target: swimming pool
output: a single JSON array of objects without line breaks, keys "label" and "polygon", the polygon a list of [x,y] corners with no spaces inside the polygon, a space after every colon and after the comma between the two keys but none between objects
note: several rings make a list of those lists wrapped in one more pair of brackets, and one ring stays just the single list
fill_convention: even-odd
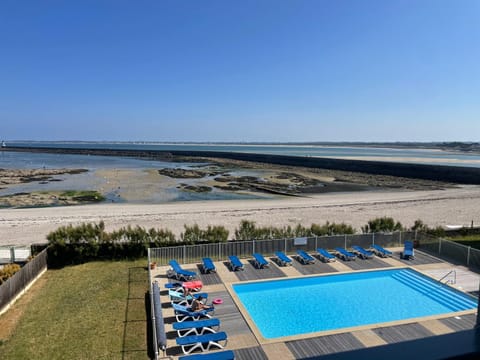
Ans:
[{"label": "swimming pool", "polygon": [[235,284],[231,287],[263,337],[267,339],[366,325],[389,322],[475,309],[477,305],[476,299],[408,268],[349,273]]}]

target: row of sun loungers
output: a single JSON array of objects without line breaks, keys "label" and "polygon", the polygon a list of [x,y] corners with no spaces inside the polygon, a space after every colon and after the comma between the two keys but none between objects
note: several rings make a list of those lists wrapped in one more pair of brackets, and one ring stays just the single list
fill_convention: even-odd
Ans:
[{"label": "row of sun loungers", "polygon": [[[345,261],[353,261],[358,257],[365,260],[371,258],[375,255],[383,258],[393,256],[392,252],[374,244],[367,250],[358,245],[352,246],[352,252],[342,247],[336,247],[332,253],[322,248],[317,249],[318,258],[324,262],[335,262],[337,257]],[[196,278],[195,272],[182,269],[176,260],[171,260],[169,263],[171,267],[170,274],[178,280],[186,281]],[[265,268],[269,266],[269,261],[260,253],[253,253],[253,263],[256,268],[261,269]],[[237,255],[230,255],[228,264],[231,271],[235,271],[244,270],[244,265]],[[275,251],[276,262],[281,266],[288,266],[293,264],[291,258],[281,251]],[[297,250],[297,259],[303,264],[314,264],[315,258],[303,250]],[[211,258],[202,258],[202,273],[209,273],[216,272],[216,268]],[[401,258],[406,259],[413,259],[414,255],[413,242],[409,241],[405,241],[405,246],[404,250],[401,254]]]},{"label": "row of sun loungers", "polygon": [[[202,296],[202,298],[208,299],[208,293],[187,295],[181,292],[169,289],[170,300],[175,313],[176,322],[172,325],[173,330],[177,332],[176,344],[181,347],[182,351],[185,355],[178,358],[180,359],[187,360],[201,359],[206,360],[233,360],[235,356],[234,352],[230,350],[224,350],[228,340],[227,332],[220,331],[220,319],[212,317],[214,313],[215,309],[213,305],[209,308],[198,311],[192,311],[191,306],[192,300],[196,297]],[[201,354],[190,354],[195,351],[201,351]],[[218,351],[208,352],[213,349],[220,349],[223,351]],[[167,283],[166,287],[171,288]]]}]

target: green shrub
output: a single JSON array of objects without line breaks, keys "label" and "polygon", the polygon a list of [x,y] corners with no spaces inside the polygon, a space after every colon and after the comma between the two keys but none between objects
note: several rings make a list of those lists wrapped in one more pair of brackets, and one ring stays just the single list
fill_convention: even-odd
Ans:
[{"label": "green shrub", "polygon": [[428,232],[429,229],[427,225],[423,223],[423,221],[419,219],[417,219],[416,221],[415,219],[414,225],[409,229],[413,231],[424,232]]},{"label": "green shrub", "polygon": [[235,230],[235,240],[251,240],[255,238],[256,234],[256,229],[255,222],[247,220],[241,220],[239,227]]},{"label": "green shrub", "polygon": [[221,226],[208,226],[206,230],[199,229],[199,225],[195,224],[192,226],[183,225],[185,230],[180,236],[183,243],[190,244],[209,242],[213,243],[218,242],[227,242],[229,233],[225,227]]},{"label": "green shrub", "polygon": [[355,229],[351,226],[344,223],[337,224],[333,223],[329,223],[328,220],[324,225],[314,224],[311,225],[310,229],[312,236],[338,235],[343,234],[355,234]]},{"label": "green shrub", "polygon": [[403,230],[403,225],[399,222],[395,222],[394,218],[388,217],[381,217],[368,221],[368,224],[362,228],[362,233],[367,233],[388,232],[399,231]]}]

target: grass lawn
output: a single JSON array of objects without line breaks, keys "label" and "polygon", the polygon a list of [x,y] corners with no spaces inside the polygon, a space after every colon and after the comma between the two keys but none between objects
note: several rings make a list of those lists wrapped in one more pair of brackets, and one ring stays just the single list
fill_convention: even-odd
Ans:
[{"label": "grass lawn", "polygon": [[476,234],[474,235],[470,235],[451,237],[447,237],[447,239],[461,244],[466,246],[470,246],[477,249],[480,249],[480,235]]},{"label": "grass lawn", "polygon": [[68,267],[58,270],[50,270],[8,311],[0,317],[0,359],[149,359],[147,348],[147,318],[145,302],[148,289],[148,272],[146,268],[147,259],[135,261],[95,262]]}]

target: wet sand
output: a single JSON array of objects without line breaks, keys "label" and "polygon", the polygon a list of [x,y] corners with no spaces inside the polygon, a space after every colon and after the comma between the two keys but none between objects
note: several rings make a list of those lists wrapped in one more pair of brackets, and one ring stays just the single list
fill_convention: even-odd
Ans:
[{"label": "wet sand", "polygon": [[416,219],[420,219],[429,226],[462,225],[469,226],[472,220],[476,226],[480,221],[480,186],[468,185],[444,190],[425,190],[421,191],[391,190],[345,193],[331,193],[302,197],[285,197],[267,200],[241,200],[176,202],[160,204],[103,204],[62,207],[19,209],[0,209],[0,245],[12,244],[16,245],[46,242],[46,235],[60,226],[104,220],[107,230],[117,229],[126,225],[161,228],[168,228],[178,235],[182,232],[184,224],[198,224],[201,228],[210,225],[222,225],[229,229],[231,238],[241,219],[253,220],[262,226],[270,225],[278,226],[332,222],[338,223],[344,222],[353,226],[360,232],[360,228],[373,218],[389,215],[409,228]]}]

